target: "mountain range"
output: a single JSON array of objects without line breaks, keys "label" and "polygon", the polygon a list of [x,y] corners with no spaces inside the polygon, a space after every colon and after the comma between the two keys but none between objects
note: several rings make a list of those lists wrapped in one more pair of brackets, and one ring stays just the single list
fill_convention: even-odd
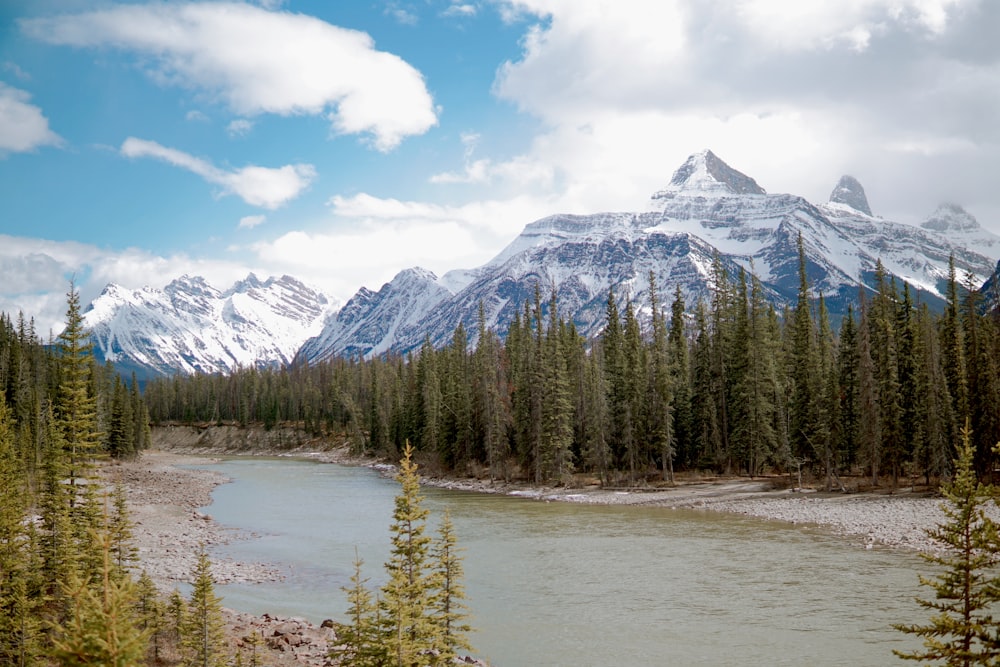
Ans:
[{"label": "mountain range", "polygon": [[322,331],[324,317],[335,304],[329,297],[289,276],[261,280],[252,273],[222,292],[200,277],[186,275],[172,281],[162,290],[147,288],[131,290],[110,283],[83,313],[84,325],[90,330],[96,356],[101,360],[109,360],[121,370],[136,371],[139,376],[224,372],[240,367],[263,366],[289,363],[304,342]]},{"label": "mountain range", "polygon": [[918,227],[874,216],[861,183],[849,176],[841,177],[827,202],[816,205],[797,195],[770,193],[707,150],[690,156],[674,173],[669,183],[637,211],[550,216],[528,224],[516,239],[488,263],[471,270],[453,270],[440,277],[422,268],[405,269],[376,292],[363,287],[339,309],[330,298],[288,276],[262,282],[252,275],[222,293],[196,277],[181,277],[162,290],[126,290],[111,284],[85,314],[97,348],[107,359],[160,373],[227,370],[239,365],[319,361],[340,355],[367,356],[413,350],[428,340],[436,346],[447,342],[460,322],[475,340],[481,306],[487,326],[502,334],[539,285],[544,301],[555,288],[561,314],[574,321],[582,335],[593,336],[603,328],[609,291],[613,289],[621,307],[630,298],[648,318],[650,272],[655,277],[662,304],[669,304],[678,288],[689,308],[712,293],[713,262],[719,261],[731,277],[743,269],[759,278],[768,299],[780,306],[794,302],[799,286],[798,241],[801,237],[813,295],[823,294],[832,315],[842,314],[862,289],[872,289],[878,261],[896,280],[909,282],[920,299],[941,306],[952,255],[960,278],[968,275],[980,286],[992,275],[1000,255],[1000,237],[982,228],[972,216],[955,204],[943,204]]}]

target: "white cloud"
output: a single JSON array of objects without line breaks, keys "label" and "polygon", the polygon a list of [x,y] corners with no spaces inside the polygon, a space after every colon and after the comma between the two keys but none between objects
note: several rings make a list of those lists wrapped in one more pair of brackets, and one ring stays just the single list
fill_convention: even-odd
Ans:
[{"label": "white cloud", "polygon": [[394,2],[389,2],[384,10],[384,14],[393,18],[394,20],[403,25],[414,26],[418,24],[419,18],[417,14],[410,8],[403,7]]},{"label": "white cloud", "polygon": [[145,286],[161,288],[172,279],[184,274],[202,275],[215,284],[226,285],[246,275],[249,270],[245,265],[228,261],[195,259],[184,255],[162,257],[134,248],[116,251],[76,242],[64,242],[0,235],[0,312],[15,314],[19,312],[35,320],[37,334],[46,339],[50,331],[58,335],[65,321],[66,296],[72,279],[85,305],[96,298],[107,284],[112,282],[134,289]]},{"label": "white cloud", "polygon": [[18,80],[27,81],[31,80],[31,76],[19,66],[15,63],[11,61],[5,61],[2,66],[3,71],[11,72]]},{"label": "white cloud", "polygon": [[243,229],[251,229],[260,225],[266,221],[266,216],[262,215],[252,215],[243,217],[239,220],[238,228]]},{"label": "white cloud", "polygon": [[64,142],[59,136],[50,130],[47,119],[43,114],[40,108],[29,103],[30,95],[26,92],[0,82],[0,156],[7,152],[26,152],[45,145],[60,145]]},{"label": "white cloud", "polygon": [[228,124],[226,130],[230,137],[242,137],[247,135],[252,129],[254,125],[252,121],[245,119],[235,119]]},{"label": "white cloud", "polygon": [[657,3],[629,0],[612,3],[571,0],[513,0],[499,5],[502,14],[520,19],[535,17],[522,39],[522,54],[498,68],[494,94],[541,119],[543,128],[528,151],[514,159],[467,153],[462,167],[433,175],[432,182],[474,186],[499,183],[497,170],[520,162],[550,169],[552,194],[566,210],[638,207],[690,153],[707,147],[772,191],[794,192],[822,202],[842,172],[865,175],[873,205],[884,204],[880,212],[913,222],[933,209],[927,198],[954,198],[1000,166],[1000,127],[993,121],[1000,112],[1000,49],[991,30],[1000,18],[1000,5],[972,0],[855,0],[789,3],[782,0],[667,0]]},{"label": "white cloud", "polygon": [[205,122],[209,121],[209,117],[206,114],[199,110],[190,110],[185,115],[185,119],[189,121],[196,122]]},{"label": "white cloud", "polygon": [[542,197],[521,196],[505,200],[478,201],[458,206],[449,206],[377,197],[363,193],[349,197],[333,197],[329,204],[336,223],[321,231],[295,231],[253,246],[257,263],[272,272],[286,271],[322,287],[338,298],[347,299],[363,285],[376,290],[403,268],[421,266],[441,275],[451,269],[476,267],[489,260],[518,233],[525,222],[539,218],[553,210],[554,203]]},{"label": "white cloud", "polygon": [[316,174],[313,166],[306,164],[285,165],[279,168],[268,168],[251,165],[232,171],[227,171],[214,166],[209,162],[178,150],[166,147],[152,141],[129,137],[121,145],[121,154],[127,157],[152,157],[195,173],[210,183],[220,186],[225,194],[236,194],[249,204],[270,209],[275,209],[294,199],[312,182]]},{"label": "white cloud", "polygon": [[422,134],[437,123],[433,101],[419,71],[395,55],[376,49],[371,37],[365,33],[341,28],[302,14],[268,11],[248,4],[217,2],[168,4],[124,5],[80,14],[21,20],[24,32],[45,42],[80,47],[112,47],[138,52],[154,63],[150,72],[160,83],[204,90],[218,98],[238,114],[249,117],[264,113],[326,115],[337,134],[370,134],[377,150],[390,151],[407,136]]},{"label": "white cloud", "polygon": [[476,5],[470,3],[453,1],[442,13],[443,16],[460,17],[471,17],[476,15],[478,11]]}]

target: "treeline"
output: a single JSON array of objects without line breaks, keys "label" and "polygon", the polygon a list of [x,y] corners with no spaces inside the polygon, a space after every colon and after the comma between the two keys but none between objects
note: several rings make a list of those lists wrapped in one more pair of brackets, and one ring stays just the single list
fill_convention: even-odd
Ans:
[{"label": "treeline", "polygon": [[70,289],[66,329],[52,346],[46,347],[36,340],[30,323],[0,319],[0,501],[0,665],[136,665],[145,656],[149,617],[143,611],[157,594],[148,579],[140,582],[130,573],[137,556],[131,544],[131,528],[121,487],[112,492],[98,473],[97,462],[108,455],[131,456],[149,439],[144,407],[138,392],[127,389],[104,368],[94,365],[80,315],[78,293]]},{"label": "treeline", "polygon": [[[96,363],[81,322],[79,332],[65,332],[58,340],[45,343],[36,334],[33,320],[27,320],[20,314],[16,320],[0,312],[0,391],[10,412],[14,427],[15,452],[30,477],[34,478],[42,464],[58,417],[61,388],[68,379],[66,354],[80,354],[82,359],[80,372],[86,376],[81,388],[94,403],[95,429],[98,453],[120,459],[132,458],[149,445],[149,415],[134,376],[126,383],[109,363],[102,365]],[[80,349],[67,349],[66,334],[81,336],[72,343]],[[78,296],[73,292],[74,308],[79,311]]]},{"label": "treeline", "polygon": [[822,297],[812,300],[801,246],[798,302],[780,312],[765,301],[760,283],[747,273],[731,276],[715,262],[712,299],[688,309],[677,289],[667,310],[651,275],[647,312],[609,292],[606,329],[597,340],[585,341],[559,313],[555,293],[544,300],[539,289],[511,324],[504,341],[486,327],[481,311],[474,350],[462,326],[441,350],[426,343],[416,353],[370,359],[343,359],[280,370],[242,369],[230,375],[178,377],[149,383],[144,394],[153,422],[293,423],[312,434],[342,435],[361,451],[398,455],[407,441],[442,465],[466,473],[557,482],[576,472],[592,473],[607,484],[635,483],[692,469],[756,475],[769,471],[812,470],[834,486],[842,473],[865,473],[875,485],[919,474],[929,480],[949,471],[961,427],[968,421],[974,434],[975,464],[980,475],[992,471],[997,456],[990,447],[1000,439],[1000,339],[996,317],[981,315],[975,286],[959,284],[952,262],[946,311],[935,314],[878,266],[874,290],[859,292],[857,302],[834,328]]}]

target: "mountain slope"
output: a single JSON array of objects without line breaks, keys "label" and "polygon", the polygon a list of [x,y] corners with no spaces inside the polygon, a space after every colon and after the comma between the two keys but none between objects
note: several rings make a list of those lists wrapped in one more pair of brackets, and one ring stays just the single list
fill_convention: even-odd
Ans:
[{"label": "mountain slope", "polygon": [[183,276],[171,282],[162,291],[149,288],[130,290],[110,284],[84,313],[84,323],[90,330],[97,357],[142,374],[162,374],[202,372],[228,372],[239,366],[265,366],[290,362],[302,343],[322,330],[323,317],[330,307],[330,301],[325,295],[288,276],[262,281],[252,274],[222,292],[200,277]]},{"label": "mountain slope", "polygon": [[451,272],[442,279],[424,275],[424,291],[418,296],[389,284],[375,296],[363,289],[351,300],[358,305],[339,314],[324,332],[301,349],[300,360],[314,361],[345,353],[364,354],[413,350],[427,337],[435,344],[447,342],[458,323],[474,334],[481,303],[488,326],[504,334],[515,314],[533,299],[536,284],[544,303],[555,288],[561,313],[574,321],[583,335],[595,335],[603,327],[608,290],[614,288],[622,307],[629,297],[641,308],[648,307],[648,275],[652,271],[659,287],[661,304],[668,305],[678,287],[688,307],[711,296],[714,257],[732,278],[742,269],[760,278],[768,298],[779,307],[795,300],[799,284],[798,242],[801,237],[813,293],[824,295],[833,315],[843,313],[862,288],[871,289],[879,260],[888,273],[912,283],[920,298],[941,305],[949,255],[954,254],[958,270],[985,281],[1000,255],[1000,239],[956,212],[933,216],[920,228],[873,217],[862,185],[845,175],[834,189],[829,202],[817,206],[793,194],[769,194],[751,178],[730,167],[709,150],[691,156],[674,173],[669,185],[654,194],[646,211],[550,216],[529,224],[519,236],[490,262],[471,271]]}]

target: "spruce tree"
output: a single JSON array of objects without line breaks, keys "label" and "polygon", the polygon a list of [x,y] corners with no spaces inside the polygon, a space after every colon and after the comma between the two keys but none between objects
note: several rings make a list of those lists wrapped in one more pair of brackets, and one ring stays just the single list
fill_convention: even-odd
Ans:
[{"label": "spruce tree", "polygon": [[192,588],[186,608],[186,612],[181,628],[181,642],[184,648],[184,658],[183,663],[185,667],[225,667],[227,658],[224,630],[224,623],[221,610],[221,599],[214,593],[214,581],[211,571],[211,563],[203,546],[199,552],[192,580]]},{"label": "spruce tree", "polygon": [[572,449],[573,427],[572,423],[573,409],[557,314],[556,298],[554,290],[550,302],[549,325],[544,337],[542,354],[541,419],[539,431],[539,462],[537,467],[543,479],[561,480],[573,472]]},{"label": "spruce tree", "polygon": [[381,623],[380,633],[390,664],[400,667],[417,667],[430,664],[430,650],[437,642],[437,630],[428,618],[429,597],[433,586],[433,575],[428,561],[431,538],[424,534],[428,511],[422,507],[416,464],[412,460],[412,447],[406,444],[396,479],[403,489],[396,497],[391,531],[391,551],[389,560],[384,566],[389,579],[382,588],[382,595],[378,604]]},{"label": "spruce tree", "polygon": [[350,665],[354,667],[377,667],[386,663],[386,650],[380,640],[380,629],[377,624],[377,605],[366,585],[368,579],[362,578],[361,569],[364,562],[356,555],[354,563],[354,572],[351,578],[351,585],[341,588],[347,594],[348,608],[347,614],[348,622],[337,627],[337,645],[332,648],[328,655],[342,665]]},{"label": "spruce tree", "polygon": [[927,531],[928,536],[944,550],[940,553],[921,554],[924,560],[944,569],[932,578],[920,576],[920,583],[934,590],[934,599],[917,599],[918,604],[933,614],[927,625],[896,624],[895,629],[923,638],[924,650],[910,652],[894,651],[900,658],[953,665],[994,665],[1000,657],[1000,645],[997,641],[998,620],[993,617],[991,606],[1000,601],[1000,577],[995,573],[1000,561],[1000,535],[997,524],[986,512],[995,495],[994,489],[977,482],[974,466],[974,449],[971,443],[971,434],[967,426],[962,432],[962,441],[955,464],[955,477],[943,489],[946,500],[942,505],[946,521]]},{"label": "spruce tree", "polygon": [[32,546],[24,522],[28,501],[28,492],[25,473],[14,447],[14,425],[3,392],[0,390],[0,664],[21,667],[32,663],[37,653],[38,644],[37,601],[28,594],[27,583],[31,574],[28,569],[30,557],[28,549]]},{"label": "spruce tree", "polygon": [[436,637],[437,663],[442,664],[451,664],[457,656],[457,650],[470,650],[471,646],[467,637],[472,628],[466,623],[467,608],[463,601],[465,597],[460,550],[449,513],[446,511],[439,528],[438,537],[434,543],[431,552],[436,577],[435,582],[436,590],[431,600],[430,609],[431,622],[436,626]]},{"label": "spruce tree", "polygon": [[114,568],[110,554],[110,541],[107,536],[94,534],[94,538],[101,546],[103,561],[100,583],[95,586],[75,570],[63,584],[65,598],[69,604],[69,615],[65,622],[52,624],[50,656],[63,667],[134,667],[145,657],[149,632],[143,629],[135,607],[138,592],[130,577],[116,578],[113,573]]}]

